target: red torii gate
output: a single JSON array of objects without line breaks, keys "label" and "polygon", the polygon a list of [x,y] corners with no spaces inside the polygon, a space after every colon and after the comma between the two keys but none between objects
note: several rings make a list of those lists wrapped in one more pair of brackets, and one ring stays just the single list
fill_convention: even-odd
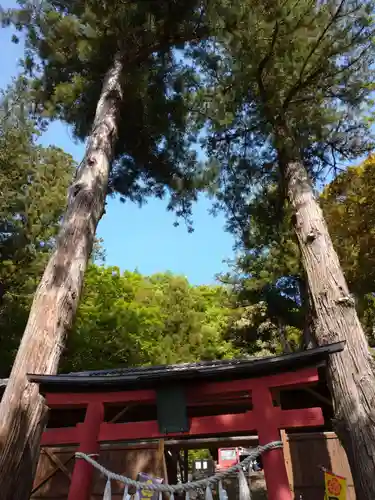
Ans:
[{"label": "red torii gate", "polygon": [[[106,404],[156,403],[157,389],[130,390],[111,392],[60,392],[40,391],[45,394],[47,406],[51,409],[63,409],[86,408],[84,422],[70,428],[46,429],[42,438],[42,446],[50,446],[78,444],[78,451],[88,454],[94,454],[99,452],[101,442],[108,442],[177,437],[209,436],[222,434],[257,433],[260,446],[280,439],[280,429],[284,429],[319,426],[325,424],[321,408],[311,408],[287,410],[274,406],[272,392],[282,388],[296,388],[318,383],[319,379],[317,366],[289,372],[252,378],[216,382],[211,381],[185,386],[185,392],[188,407],[198,406],[204,400],[206,404],[213,403],[224,396],[247,393],[251,397],[252,410],[242,413],[195,417],[189,418],[189,431],[164,434],[160,432],[158,421],[150,421],[119,423],[109,423],[104,421],[104,408]],[[274,449],[264,454],[262,458],[269,500],[292,500],[282,449]],[[74,467],[68,500],[90,500],[94,468],[84,460],[77,460]],[[43,389],[43,376],[29,376],[30,380],[40,383]],[[342,349],[343,345],[338,343],[334,352]]]}]

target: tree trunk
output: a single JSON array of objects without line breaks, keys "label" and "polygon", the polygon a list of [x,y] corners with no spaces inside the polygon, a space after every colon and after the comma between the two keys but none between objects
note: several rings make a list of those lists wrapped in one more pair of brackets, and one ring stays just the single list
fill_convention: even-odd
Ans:
[{"label": "tree trunk", "polygon": [[[314,326],[315,321],[314,318],[314,313],[311,295],[308,284],[307,279],[303,277],[299,279],[298,285],[300,294],[301,306],[304,311],[304,320],[301,347],[303,350],[312,348],[316,347],[316,343],[313,336]],[[304,275],[304,269],[303,272]]]},{"label": "tree trunk", "polygon": [[375,386],[368,344],[356,312],[354,302],[349,292],[337,255],[335,251],[321,210],[316,200],[305,168],[300,162],[294,161],[284,164],[283,172],[289,200],[294,210],[294,227],[300,247],[303,265],[307,276],[313,304],[317,317],[315,334],[318,345],[346,340],[346,346],[343,352],[331,356],[328,365],[328,378],[333,399],[335,413],[334,428],[346,451],[353,476],[357,500],[374,500],[375,496]]},{"label": "tree trunk", "polygon": [[69,191],[67,209],[57,241],[56,248],[49,261],[35,295],[26,327],[0,407],[0,488],[2,500],[29,500],[39,454],[39,445],[45,422],[46,408],[35,384],[28,383],[27,373],[53,374],[57,372],[60,357],[64,347],[66,334],[71,326],[79,302],[86,266],[92,250],[96,228],[104,210],[110,168],[113,158],[117,132],[119,105],[122,98],[120,80],[122,62],[119,54],[115,59],[104,80],[101,95],[97,105],[92,131],[87,143],[85,156]]}]

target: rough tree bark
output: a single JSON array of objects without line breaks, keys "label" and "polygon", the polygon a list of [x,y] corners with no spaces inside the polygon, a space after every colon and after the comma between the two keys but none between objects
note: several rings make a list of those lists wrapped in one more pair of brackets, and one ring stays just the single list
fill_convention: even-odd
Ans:
[{"label": "rough tree bark", "polygon": [[[312,301],[307,280],[305,277],[299,279],[298,287],[299,286],[300,297],[302,306],[305,311],[304,323],[302,336],[301,347],[303,350],[312,348],[316,347],[316,343],[313,336],[314,326],[314,314]],[[303,275],[305,274],[303,269]]]},{"label": "rough tree bark", "polygon": [[35,295],[28,321],[0,407],[0,488],[2,500],[28,500],[39,455],[39,445],[45,422],[46,410],[43,399],[39,395],[37,386],[27,382],[27,373],[53,374],[57,372],[59,360],[64,346],[66,334],[72,323],[79,301],[84,275],[93,245],[96,228],[104,210],[108,180],[117,134],[119,104],[122,99],[120,80],[122,69],[121,56],[117,55],[103,82],[102,92],[98,102],[91,134],[88,139],[85,156],[69,191],[67,210],[57,242],[56,248],[49,261]]},{"label": "rough tree bark", "polygon": [[344,352],[331,356],[328,365],[328,378],[333,399],[335,414],[335,430],[346,451],[353,476],[357,500],[374,500],[375,496],[374,472],[375,468],[375,384],[368,344],[356,312],[354,301],[350,295],[338,258],[333,246],[322,212],[316,199],[304,165],[298,161],[293,161],[284,165],[283,172],[289,200],[294,210],[294,227],[298,240],[302,258],[302,263],[307,276],[313,304],[317,317],[315,334],[317,343],[321,345],[344,340],[346,344]]}]

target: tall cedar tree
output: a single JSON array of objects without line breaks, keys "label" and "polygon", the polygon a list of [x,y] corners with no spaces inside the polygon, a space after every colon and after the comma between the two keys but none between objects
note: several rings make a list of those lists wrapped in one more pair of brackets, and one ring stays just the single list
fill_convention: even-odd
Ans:
[{"label": "tall cedar tree", "polygon": [[[231,265],[231,271],[220,277],[221,281],[230,285],[235,292],[232,297],[238,309],[238,318],[235,322],[235,340],[241,345],[252,347],[252,341],[267,343],[276,325],[280,325],[278,336],[284,332],[305,333],[302,339],[305,345],[311,337],[311,329],[314,325],[314,321],[309,321],[309,303],[304,296],[305,282],[298,245],[291,223],[290,210],[285,207],[282,221],[278,213],[278,195],[277,186],[271,183],[250,200],[243,214],[238,214],[238,236],[242,236],[239,256]],[[348,167],[324,187],[319,199],[328,228],[346,278],[350,292],[354,295],[359,316],[370,346],[374,346],[374,259],[374,249],[375,201],[372,195],[375,188],[375,157],[371,155],[359,165]],[[228,221],[228,227],[235,231],[234,221]],[[263,312],[263,317],[254,315],[256,311]],[[259,324],[251,320],[255,317],[259,317]]]},{"label": "tall cedar tree", "polygon": [[[25,500],[29,498],[39,451],[39,444],[46,417],[46,410],[36,386],[28,383],[27,373],[56,373],[68,330],[71,326],[79,301],[86,266],[92,250],[96,228],[105,208],[106,194],[116,191],[137,200],[150,193],[162,197],[167,186],[173,190],[170,206],[175,203],[176,193],[188,186],[195,156],[188,154],[188,145],[185,139],[185,106],[183,94],[189,91],[181,85],[181,72],[171,49],[202,36],[201,23],[204,13],[193,0],[127,2],[91,0],[70,2],[20,2],[22,8],[8,13],[7,20],[26,34],[26,55],[24,63],[34,81],[35,98],[38,112],[63,120],[72,125],[76,136],[86,140],[86,151],[69,191],[68,205],[55,248],[35,294],[28,321],[0,408],[0,492],[3,500]],[[183,198],[181,212],[188,211],[188,201]],[[184,80],[189,85],[188,74]]]},{"label": "tall cedar tree", "polygon": [[329,0],[325,2],[284,0],[257,2],[234,1],[230,3],[223,0],[217,14],[222,20],[221,27],[229,19],[236,19],[237,29],[218,32],[215,44],[206,43],[200,52],[196,50],[191,56],[200,59],[203,87],[197,93],[199,111],[206,109],[206,115],[203,119],[210,136],[208,151],[211,156],[221,160],[218,183],[222,199],[230,201],[228,208],[230,217],[238,211],[246,210],[247,201],[253,194],[248,182],[268,171],[279,179],[280,193],[286,195],[292,212],[292,220],[309,286],[316,320],[315,336],[318,345],[345,340],[345,351],[331,357],[328,366],[328,378],[333,398],[335,414],[335,429],[346,451],[353,475],[357,498],[368,500],[375,498],[375,483],[373,477],[375,462],[375,385],[368,345],[313,188],[313,182],[339,159],[354,157],[368,150],[367,125],[360,120],[373,83],[373,6],[371,2],[351,0]]}]

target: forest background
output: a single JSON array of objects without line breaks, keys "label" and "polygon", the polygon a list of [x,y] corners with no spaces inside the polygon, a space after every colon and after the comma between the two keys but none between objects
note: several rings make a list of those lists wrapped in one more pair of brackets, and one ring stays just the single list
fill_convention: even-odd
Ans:
[{"label": "forest background", "polygon": [[[129,203],[113,206],[116,200],[110,200],[109,219],[102,233],[122,231],[120,217],[133,222],[135,211],[146,210],[146,216],[138,216],[132,224],[137,244],[134,253],[110,240],[110,263],[118,262],[118,267],[106,264],[107,243],[99,238],[91,264],[85,278],[84,292],[77,317],[61,366],[62,371],[191,361],[239,356],[261,356],[296,350],[301,347],[306,319],[299,283],[300,269],[297,245],[288,231],[275,240],[268,238],[269,226],[264,220],[257,220],[257,240],[234,248],[234,239],[228,226],[227,236],[223,236],[225,220],[222,212],[212,215],[212,202],[207,197],[199,202],[193,218],[194,234],[189,233],[185,224],[174,227],[174,214],[164,215],[163,201],[151,199],[151,207],[138,207]],[[66,204],[66,193],[76,162],[70,154],[55,146],[40,146],[52,143],[63,144],[76,160],[81,156],[82,145],[67,142],[70,137],[68,127],[55,123],[44,131],[27,114],[28,96],[25,86],[16,78],[19,71],[18,60],[23,54],[23,38],[15,45],[12,28],[0,30],[1,43],[7,54],[1,80],[2,87],[0,153],[0,185],[2,196],[0,203],[0,350],[1,356],[0,377],[7,377],[25,327],[33,295],[44,268]],[[375,201],[371,195],[375,187],[375,160],[371,157],[344,171],[323,186],[320,199],[335,247],[355,298],[370,345],[375,346],[375,302],[373,286],[375,223]],[[187,276],[168,272],[148,275],[119,269],[128,258],[132,263],[138,256],[141,269],[160,268],[167,258],[173,259],[169,268],[182,269]],[[163,219],[159,225],[147,223],[147,217],[155,216],[155,206],[157,215]],[[39,179],[27,189],[22,190],[31,174]],[[196,285],[208,281],[216,270],[218,284]],[[159,238],[163,243],[162,251],[150,251]],[[8,103],[15,99],[19,105],[8,108]],[[15,2],[6,2],[3,7],[15,7]],[[24,162],[32,157],[31,169]]]}]

